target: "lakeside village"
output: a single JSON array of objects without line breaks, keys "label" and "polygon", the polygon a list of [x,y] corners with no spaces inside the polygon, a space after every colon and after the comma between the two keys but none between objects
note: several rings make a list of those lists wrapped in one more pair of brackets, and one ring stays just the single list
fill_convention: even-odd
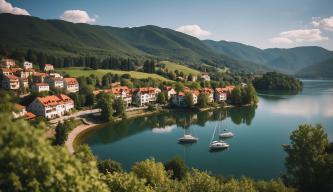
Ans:
[{"label": "lakeside village", "polygon": [[[33,100],[25,105],[15,104],[17,111],[13,112],[14,118],[24,118],[28,120],[33,120],[37,117],[42,117],[48,119],[55,119],[70,114],[76,108],[77,94],[80,89],[79,81],[73,77],[66,77],[56,72],[52,64],[44,64],[42,70],[35,69],[31,62],[26,61],[20,66],[12,59],[2,59],[0,64],[2,88],[14,92],[21,99],[30,95],[34,95]],[[210,88],[206,87],[192,89],[186,86],[179,88],[178,84],[166,85],[162,87],[150,87],[130,88],[117,81],[115,82],[110,81],[110,88],[106,89],[96,89],[92,91],[94,97],[98,97],[101,93],[112,95],[113,98],[117,98],[122,100],[125,109],[132,111],[136,109],[146,109],[152,106],[162,106],[174,108],[184,108],[193,107],[200,104],[199,101],[204,102],[203,106],[220,103],[223,107],[230,98],[232,92],[236,87],[232,85],[221,87]],[[200,78],[206,81],[210,81],[210,77],[208,73],[202,73]],[[248,86],[244,83],[240,87]]]}]

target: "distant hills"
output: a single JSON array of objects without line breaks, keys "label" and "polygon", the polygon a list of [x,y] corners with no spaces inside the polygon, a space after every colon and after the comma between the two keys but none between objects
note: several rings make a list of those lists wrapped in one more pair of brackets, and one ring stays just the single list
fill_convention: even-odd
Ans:
[{"label": "distant hills", "polygon": [[203,42],[196,38],[170,29],[150,25],[146,26],[129,28],[122,28],[84,24],[76,24],[59,20],[45,20],[34,17],[13,15],[9,14],[0,14],[0,21],[1,25],[0,36],[0,45],[22,49],[33,49],[51,54],[77,56],[82,55],[107,56],[149,58],[159,58],[163,60],[168,60],[175,61],[189,65],[202,65],[202,64],[219,67],[226,67],[234,70],[252,72],[270,70],[265,66],[245,61],[239,61],[222,54],[211,51]]},{"label": "distant hills", "polygon": [[296,76],[304,78],[323,79],[333,79],[333,59],[329,59],[320,63],[311,65],[306,67],[302,69],[296,73]]},{"label": "distant hills", "polygon": [[243,44],[234,42],[220,41],[204,40],[203,42],[208,46],[214,51],[218,53],[221,53],[233,58],[245,61],[253,62],[258,64],[262,64],[275,69],[292,74],[296,73],[300,70],[306,67],[311,66],[315,67],[316,64],[320,63],[332,58],[333,60],[333,52],[320,47],[315,46],[299,47],[287,49],[272,48],[268,49],[261,49]]},{"label": "distant hills", "polygon": [[333,58],[333,52],[319,47],[300,47],[289,49],[261,49],[239,43],[223,41],[200,40],[194,37],[169,29],[150,25],[146,26],[129,28],[122,28],[84,24],[76,24],[59,20],[44,20],[39,18],[27,16],[6,14],[0,14],[0,22],[1,26],[0,35],[0,46],[5,47],[14,48],[23,51],[31,49],[52,55],[61,56],[99,56],[101,57],[110,56],[136,58],[142,59],[151,58],[157,58],[161,60],[168,60],[190,66],[203,66],[207,65],[222,68],[226,68],[237,71],[254,72],[262,72],[276,70],[295,74],[309,66],[316,68],[323,65],[315,65]]}]

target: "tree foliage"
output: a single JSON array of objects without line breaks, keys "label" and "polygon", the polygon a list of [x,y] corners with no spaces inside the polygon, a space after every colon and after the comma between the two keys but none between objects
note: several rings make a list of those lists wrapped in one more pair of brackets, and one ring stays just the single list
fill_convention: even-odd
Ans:
[{"label": "tree foliage", "polygon": [[107,187],[99,178],[99,174],[95,162],[83,163],[76,157],[71,155],[62,147],[54,147],[45,139],[43,130],[37,129],[31,126],[23,120],[13,121],[7,117],[10,114],[0,114],[0,163],[0,188],[9,191],[107,191]]},{"label": "tree foliage", "polygon": [[157,187],[161,186],[170,180],[168,180],[168,175],[164,168],[163,164],[158,162],[155,162],[155,159],[151,158],[153,159],[148,159],[137,163],[133,165],[132,170],[136,176],[137,175],[139,178],[143,178],[146,179],[147,184],[153,187]]},{"label": "tree foliage", "polygon": [[111,174],[117,172],[122,172],[123,170],[121,164],[118,162],[108,159],[109,160],[104,160],[98,161],[97,167],[98,167],[99,172],[100,172],[104,174],[111,173]]},{"label": "tree foliage", "polygon": [[284,149],[287,153],[286,162],[285,162],[287,173],[285,177],[286,182],[291,185],[297,187],[301,191],[333,191],[333,153],[328,153],[327,149],[330,146],[328,142],[327,134],[325,134],[323,129],[321,125],[313,126],[309,124],[304,124],[299,126],[297,130],[293,131],[290,137],[291,142],[289,145],[285,145]]},{"label": "tree foliage", "polygon": [[207,94],[205,93],[200,93],[198,97],[198,101],[197,101],[198,103],[197,104],[199,108],[203,108],[207,107],[209,102],[209,98]]},{"label": "tree foliage", "polygon": [[172,178],[175,179],[181,180],[182,179],[186,176],[188,169],[185,163],[181,158],[177,157],[174,158],[164,163],[165,170],[173,172],[172,173]]},{"label": "tree foliage", "polygon": [[263,77],[258,77],[253,80],[253,85],[254,85],[256,89],[263,90],[287,90],[298,91],[302,90],[303,86],[302,82],[291,76],[284,74],[276,72],[267,72],[267,73],[262,76]]}]

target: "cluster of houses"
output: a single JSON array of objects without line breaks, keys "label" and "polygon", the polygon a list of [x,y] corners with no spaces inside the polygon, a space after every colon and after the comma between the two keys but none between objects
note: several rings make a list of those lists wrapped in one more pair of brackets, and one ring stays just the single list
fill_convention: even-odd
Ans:
[{"label": "cluster of houses", "polygon": [[[0,65],[2,84],[2,88],[10,90],[17,90],[21,88],[29,88],[33,92],[46,92],[51,90],[49,89],[64,89],[68,92],[75,92],[79,91],[79,82],[74,78],[65,78],[59,74],[54,72],[54,67],[50,64],[45,64],[42,73],[34,69],[32,63],[25,61],[23,64],[23,68],[18,67],[13,59],[2,59]],[[129,88],[126,86],[121,86],[119,82],[111,84],[112,89],[97,90],[93,92],[96,95],[103,92],[113,94],[115,97],[122,98],[125,103],[129,106],[144,106],[157,101],[158,94],[163,91],[173,106],[186,107],[185,98],[186,94],[192,94],[193,104],[197,104],[199,93],[207,93],[210,102],[217,102],[226,101],[231,92],[234,88],[234,86],[228,86],[221,88],[217,88],[213,89],[209,88],[196,89],[192,89],[185,87],[184,91],[178,93],[170,86],[165,86],[163,90],[153,87]],[[51,95],[42,97],[38,97],[31,103],[27,107],[16,104],[16,110],[13,114],[15,118],[22,117],[29,120],[33,119],[37,116],[42,116],[49,119],[62,116],[71,111],[74,107],[74,102],[69,96],[62,94],[57,95]],[[200,76],[208,81],[210,80],[209,74],[203,74]]]},{"label": "cluster of houses", "polygon": [[170,86],[165,86],[162,90],[158,88],[151,87],[135,88],[129,88],[126,86],[120,86],[120,84],[113,84],[111,89],[99,90],[94,91],[95,96],[96,95],[103,92],[112,94],[123,99],[128,106],[133,105],[138,106],[142,106],[146,105],[150,103],[155,103],[157,100],[157,95],[162,91],[166,93],[167,99],[171,102],[173,106],[186,107],[185,96],[188,93],[193,95],[193,104],[197,104],[199,94],[203,92],[207,94],[210,102],[217,102],[226,101],[231,92],[236,86],[225,86],[227,87],[213,89],[209,88],[205,88],[192,90],[186,86],[183,92],[178,93]]},{"label": "cluster of houses", "polygon": [[50,89],[64,89],[68,92],[77,92],[79,89],[79,84],[75,78],[64,78],[59,74],[54,72],[54,67],[50,64],[44,64],[43,72],[39,72],[33,68],[33,63],[25,61],[22,68],[17,66],[15,60],[9,59],[2,59],[0,63],[1,81],[2,88],[9,90],[21,90],[19,89],[27,90],[29,89],[33,92],[41,92],[50,91]]}]

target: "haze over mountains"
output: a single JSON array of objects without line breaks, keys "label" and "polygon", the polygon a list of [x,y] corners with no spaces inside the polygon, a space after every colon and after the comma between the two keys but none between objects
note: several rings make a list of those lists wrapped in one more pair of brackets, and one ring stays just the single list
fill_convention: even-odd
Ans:
[{"label": "haze over mountains", "polygon": [[[45,20],[29,16],[22,16],[7,14],[0,14],[0,21],[1,25],[0,36],[0,45],[21,50],[33,49],[37,51],[42,51],[48,54],[76,56],[88,55],[129,57],[144,58],[159,58],[183,63],[190,66],[203,64],[222,68],[226,67],[233,70],[251,72],[260,72],[274,70],[278,70],[294,74],[301,70],[317,69],[327,65],[331,66],[333,56],[333,52],[319,47],[300,47],[289,49],[267,49],[263,50],[258,48],[238,43],[224,41],[200,40],[194,37],[169,29],[150,25],[146,26],[130,28],[122,28],[83,24],[76,24],[59,20]],[[321,77],[321,71],[317,70],[315,77]],[[308,77],[312,75],[307,72]],[[327,61],[326,64],[319,64]]]}]

